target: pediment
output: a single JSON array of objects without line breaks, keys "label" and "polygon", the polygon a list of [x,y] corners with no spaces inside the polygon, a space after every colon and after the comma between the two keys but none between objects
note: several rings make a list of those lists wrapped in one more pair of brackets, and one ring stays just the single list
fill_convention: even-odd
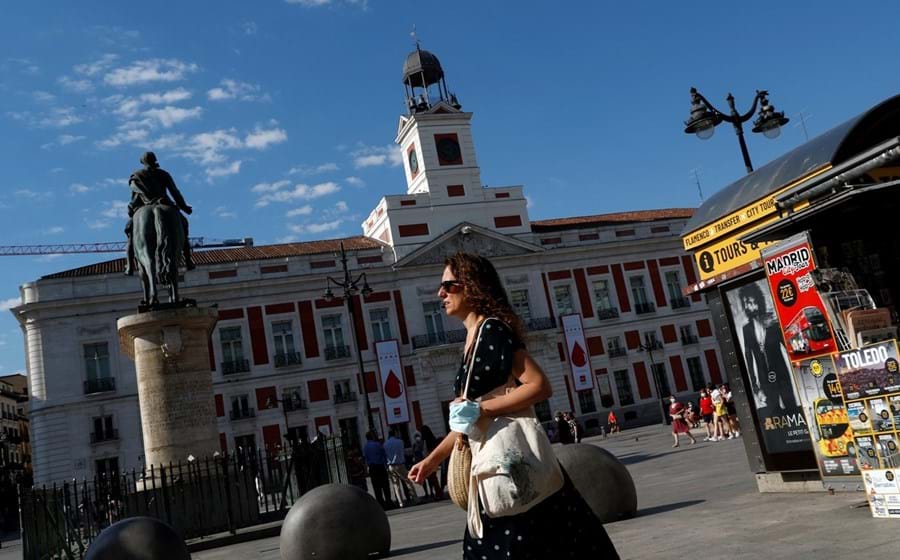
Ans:
[{"label": "pediment", "polygon": [[442,264],[446,257],[461,251],[481,255],[489,258],[536,254],[545,251],[540,247],[467,222],[462,222],[429,243],[417,249],[396,263],[395,268],[438,264]]}]

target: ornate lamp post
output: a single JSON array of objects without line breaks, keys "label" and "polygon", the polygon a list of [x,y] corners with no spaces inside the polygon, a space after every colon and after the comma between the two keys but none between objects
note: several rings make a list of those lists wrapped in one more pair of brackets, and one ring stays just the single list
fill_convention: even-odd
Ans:
[{"label": "ornate lamp post", "polygon": [[756,111],[758,104],[760,108],[758,116],[754,122],[753,133],[761,133],[768,138],[775,138],[780,135],[780,128],[789,122],[789,118],[785,117],[783,112],[776,112],[773,106],[769,104],[767,91],[757,90],[752,106],[745,114],[738,113],[735,106],[734,97],[729,93],[726,99],[730,109],[728,114],[722,112],[715,108],[697,89],[692,87],[690,91],[691,95],[691,113],[689,118],[685,123],[685,134],[695,134],[703,141],[713,136],[716,126],[724,121],[732,124],[738,139],[747,172],[751,173],[753,169],[744,137],[742,124],[750,119]]},{"label": "ornate lamp post", "polygon": [[653,351],[654,347],[653,342],[649,340],[645,340],[644,343],[640,343],[638,349],[641,351],[645,351],[648,353],[650,360],[650,371],[654,386],[661,414],[661,421],[664,425],[666,424],[667,412],[663,402],[665,397],[661,393],[661,386],[654,365]]},{"label": "ornate lamp post", "polygon": [[[373,419],[371,407],[366,384],[364,366],[357,338],[355,333],[356,317],[352,297],[358,293],[365,297],[371,294],[372,290],[368,285],[365,272],[361,273],[354,280],[348,267],[346,253],[342,241],[340,247],[340,252],[343,274],[343,280],[337,280],[328,275],[326,279],[326,290],[324,294],[324,299],[329,302],[333,300],[335,296],[331,289],[331,283],[341,289],[343,298],[346,302],[351,324],[350,330],[354,348],[356,352],[357,362],[360,378],[362,382],[362,390],[365,404],[368,426],[368,430],[378,435]],[[362,281],[362,288],[358,286]]]}]

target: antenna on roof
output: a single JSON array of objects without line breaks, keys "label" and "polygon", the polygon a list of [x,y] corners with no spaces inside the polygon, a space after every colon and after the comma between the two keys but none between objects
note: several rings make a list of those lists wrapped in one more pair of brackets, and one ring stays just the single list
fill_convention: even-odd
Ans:
[{"label": "antenna on roof", "polygon": [[697,187],[699,196],[701,203],[703,202],[704,198],[701,185],[699,178],[700,172],[703,167],[699,166],[691,169],[690,174],[693,178]]},{"label": "antenna on roof", "polygon": [[800,110],[797,114],[799,118],[794,127],[800,126],[802,128],[806,141],[810,140],[809,139],[808,132],[806,124],[806,120],[812,117],[814,115],[806,113],[806,108]]}]

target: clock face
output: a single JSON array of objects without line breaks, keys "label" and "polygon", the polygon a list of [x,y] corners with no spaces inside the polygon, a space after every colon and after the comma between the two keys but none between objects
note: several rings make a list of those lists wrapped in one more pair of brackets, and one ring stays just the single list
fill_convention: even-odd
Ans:
[{"label": "clock face", "polygon": [[408,155],[409,168],[412,175],[417,174],[419,168],[416,150],[413,148]]},{"label": "clock face", "polygon": [[438,155],[441,163],[448,164],[461,163],[461,154],[459,144],[455,137],[444,137],[437,140],[436,146]]}]

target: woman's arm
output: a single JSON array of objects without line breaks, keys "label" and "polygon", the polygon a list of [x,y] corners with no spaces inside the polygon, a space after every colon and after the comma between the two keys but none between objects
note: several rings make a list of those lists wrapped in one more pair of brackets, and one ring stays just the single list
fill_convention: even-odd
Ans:
[{"label": "woman's arm", "polygon": [[462,435],[455,432],[450,432],[425,459],[414,465],[409,471],[408,478],[414,482],[420,484],[424,482],[451,454],[458,437]]},{"label": "woman's arm", "polygon": [[526,350],[520,349],[515,352],[513,359],[512,373],[521,384],[505,395],[481,402],[481,414],[487,416],[500,416],[520,411],[539,402],[546,400],[552,395],[552,388],[548,379],[538,364],[534,361]]}]

